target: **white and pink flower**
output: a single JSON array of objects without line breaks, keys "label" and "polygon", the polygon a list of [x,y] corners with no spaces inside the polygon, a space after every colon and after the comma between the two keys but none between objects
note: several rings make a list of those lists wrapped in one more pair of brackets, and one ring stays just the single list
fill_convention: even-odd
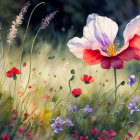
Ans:
[{"label": "white and pink flower", "polygon": [[86,25],[83,30],[83,37],[81,38],[75,37],[70,40],[69,41],[67,45],[68,45],[70,51],[76,56],[84,61],[89,65],[93,65],[101,63],[101,67],[104,69],[109,69],[112,67],[111,66],[116,69],[122,69],[124,66],[124,61],[129,61],[133,59],[138,60],[140,60],[140,15],[136,17],[127,24],[125,29],[123,33],[124,39],[124,45],[119,49],[120,45],[119,41],[114,41],[118,31],[118,25],[112,20],[106,17],[100,16],[96,14],[92,14],[88,16]]}]

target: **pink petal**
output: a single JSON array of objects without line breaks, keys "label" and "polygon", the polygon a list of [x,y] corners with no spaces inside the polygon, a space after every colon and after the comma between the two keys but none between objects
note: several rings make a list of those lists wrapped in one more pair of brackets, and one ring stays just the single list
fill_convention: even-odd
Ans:
[{"label": "pink petal", "polygon": [[118,57],[113,57],[109,60],[111,61],[111,66],[116,69],[120,69],[124,68],[124,62],[122,61],[123,60]]},{"label": "pink petal", "polygon": [[99,50],[95,50],[85,49],[84,52],[83,57],[83,61],[85,61],[88,65],[92,65],[99,64],[103,58],[103,56],[101,55]]},{"label": "pink petal", "polygon": [[104,69],[110,69],[111,66],[110,59],[106,57],[104,57],[104,58],[101,62],[101,67]]}]

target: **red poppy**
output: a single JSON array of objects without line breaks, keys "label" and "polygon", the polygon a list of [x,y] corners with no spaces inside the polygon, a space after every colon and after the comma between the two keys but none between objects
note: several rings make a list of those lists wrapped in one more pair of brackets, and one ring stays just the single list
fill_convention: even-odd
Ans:
[{"label": "red poppy", "polygon": [[108,140],[114,140],[114,137],[108,137]]},{"label": "red poppy", "polygon": [[76,139],[78,139],[78,136],[76,134],[72,134],[72,137]]},{"label": "red poppy", "polygon": [[26,62],[24,62],[23,65],[23,67],[26,67]]},{"label": "red poppy", "polygon": [[29,84],[28,88],[32,88],[31,84],[30,86]]},{"label": "red poppy", "polygon": [[76,134],[79,132],[75,130],[74,131],[73,129],[73,133]]},{"label": "red poppy", "polygon": [[49,91],[52,92],[53,90],[53,88],[50,88]]},{"label": "red poppy", "polygon": [[107,138],[103,135],[102,135],[98,137],[98,140],[105,140]]},{"label": "red poppy", "polygon": [[44,98],[47,99],[51,98],[50,97],[48,94],[44,94]]},{"label": "red poppy", "polygon": [[3,140],[9,140],[9,136],[5,133],[3,135]]},{"label": "red poppy", "polygon": [[81,81],[85,82],[85,84],[90,84],[88,83],[94,82],[94,78],[92,76],[84,75],[81,77]]},{"label": "red poppy", "polygon": [[82,89],[80,88],[76,88],[78,89],[74,89],[72,92],[72,96],[77,97],[79,97],[82,93]]},{"label": "red poppy", "polygon": [[16,115],[19,113],[14,109],[13,111],[12,109],[12,113]]},{"label": "red poppy", "polygon": [[29,114],[27,113],[25,113],[24,116],[26,118],[28,118]]},{"label": "red poppy", "polygon": [[30,139],[31,135],[31,131],[30,130],[26,133],[26,137],[27,135]]},{"label": "red poppy", "polygon": [[112,105],[111,102],[106,103],[110,106]]},{"label": "red poppy", "polygon": [[85,136],[80,136],[80,140],[88,140],[88,136],[84,137]]},{"label": "red poppy", "polygon": [[16,117],[12,117],[12,121],[16,121],[18,119]]},{"label": "red poppy", "polygon": [[97,131],[97,128],[93,129],[95,130],[91,129],[91,133],[95,135],[98,135],[100,132]]},{"label": "red poppy", "polygon": [[132,134],[128,132],[127,135],[131,138],[133,138],[133,135]]},{"label": "red poppy", "polygon": [[10,78],[17,74],[21,74],[20,70],[14,67],[12,69],[7,72],[6,71],[6,75],[9,79]]},{"label": "red poppy", "polygon": [[110,135],[111,136],[115,136],[116,134],[116,132],[114,130],[110,129],[106,134]]}]

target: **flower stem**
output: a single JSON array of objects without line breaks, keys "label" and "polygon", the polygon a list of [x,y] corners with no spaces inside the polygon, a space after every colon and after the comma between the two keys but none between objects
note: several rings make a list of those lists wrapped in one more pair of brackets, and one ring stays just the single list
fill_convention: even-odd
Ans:
[{"label": "flower stem", "polygon": [[115,100],[116,102],[117,92],[117,75],[115,67],[114,69],[114,73],[115,85]]},{"label": "flower stem", "polygon": [[25,41],[27,34],[27,33],[30,23],[31,18],[36,8],[43,4],[45,5],[45,2],[43,2],[39,3],[39,4],[35,6],[30,15],[27,25],[25,33],[23,40],[21,49],[20,62],[20,71],[21,71],[22,57],[23,50]]}]

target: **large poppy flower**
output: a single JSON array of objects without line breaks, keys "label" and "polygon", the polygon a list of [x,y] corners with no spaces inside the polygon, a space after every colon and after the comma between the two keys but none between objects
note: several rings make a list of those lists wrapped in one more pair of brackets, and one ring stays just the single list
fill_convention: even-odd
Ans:
[{"label": "large poppy flower", "polygon": [[124,39],[124,44],[121,49],[117,49],[121,47],[119,41],[114,41],[117,33],[118,31],[118,26],[115,22],[110,19],[106,17],[100,16],[96,14],[92,14],[88,16],[86,25],[83,30],[83,37],[81,38],[75,37],[69,41],[67,45],[72,53],[76,56],[84,61],[89,65],[93,65],[101,63],[101,67],[104,69],[109,69],[112,67],[111,66],[116,69],[122,69],[124,66],[124,61],[128,61],[133,59],[138,60],[140,60],[140,15],[135,18],[128,23],[123,33]]}]

